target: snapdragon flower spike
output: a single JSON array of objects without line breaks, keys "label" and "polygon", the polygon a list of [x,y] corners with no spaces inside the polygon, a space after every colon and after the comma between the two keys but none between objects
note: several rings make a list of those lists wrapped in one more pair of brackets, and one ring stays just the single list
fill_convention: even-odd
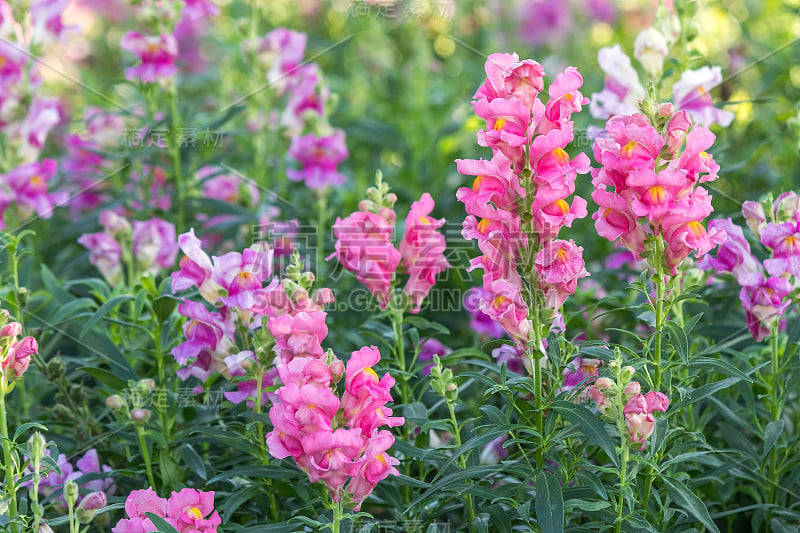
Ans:
[{"label": "snapdragon flower spike", "polygon": [[51,218],[54,208],[65,204],[68,200],[66,192],[48,193],[48,183],[55,178],[57,170],[56,160],[46,159],[40,162],[27,163],[14,168],[4,175],[0,175],[0,182],[8,192],[2,192],[3,201],[0,201],[3,209],[14,206],[18,219],[26,219],[35,213],[42,218]]},{"label": "snapdragon flower spike", "polygon": [[661,236],[665,241],[665,263],[673,276],[686,256],[693,252],[699,258],[726,240],[725,230],[712,226],[708,232],[701,222],[712,212],[711,197],[700,184],[717,179],[719,167],[706,151],[713,143],[714,135],[702,126],[691,126],[686,112],[675,112],[670,103],[658,107],[658,119],[665,122],[666,140],[646,117],[638,113],[628,116],[613,116],[606,124],[608,136],[596,138],[594,146],[594,157],[602,166],[591,171],[595,188],[591,196],[600,208],[593,216],[598,234],[612,241],[619,241],[639,258],[644,254],[648,236]]},{"label": "snapdragon flower spike", "polygon": [[772,276],[782,276],[787,275],[800,278],[800,221],[791,221],[778,224],[773,223],[767,224],[761,232],[760,237],[761,243],[772,251],[772,257],[764,261],[764,265],[768,273]]},{"label": "snapdragon flower spike", "polygon": [[287,176],[294,181],[302,181],[311,189],[321,189],[328,186],[339,186],[345,182],[346,177],[337,170],[337,166],[348,157],[343,130],[337,129],[330,135],[319,137],[313,134],[295,137],[292,142],[288,153],[302,164],[302,170],[291,169],[287,170]]},{"label": "snapdragon flower spike", "polygon": [[[94,478],[79,485],[86,492],[101,492],[109,496],[114,494],[116,487],[113,478],[99,475],[112,472],[112,468],[108,465],[101,465],[96,449],[91,448],[81,458],[76,461],[74,467],[64,454],[60,454],[55,461],[61,472],[51,471],[41,479],[39,486],[39,493],[44,496],[48,496],[62,489],[65,483],[70,480],[74,481],[86,475],[93,475]],[[32,487],[32,480],[28,480],[22,486]],[[67,503],[62,492],[59,499],[63,503]],[[81,502],[85,496],[79,494],[77,502]],[[45,450],[45,455],[50,456],[50,450]],[[26,475],[30,468],[26,467]]]},{"label": "snapdragon flower spike", "polygon": [[[575,289],[577,279],[587,275],[582,258],[582,248],[571,241],[556,240],[560,229],[587,215],[585,199],[577,197],[569,201],[574,192],[576,176],[589,172],[589,160],[584,153],[571,158],[565,149],[574,138],[572,115],[589,102],[580,92],[583,80],[576,68],[570,66],[556,77],[547,89],[547,103],[539,99],[544,91],[544,70],[533,60],[520,60],[516,54],[492,54],[486,62],[486,79],[476,93],[473,105],[477,115],[486,120],[486,129],[478,131],[478,144],[492,148],[492,160],[455,160],[459,173],[475,177],[471,188],[463,187],[457,191],[457,199],[463,203],[468,214],[463,225],[463,238],[477,241],[482,255],[472,260],[470,269],[482,268],[484,296],[479,306],[481,311],[502,325],[508,334],[523,347],[528,341],[533,328],[528,316],[528,303],[522,298],[523,276],[546,295],[544,304],[556,310]],[[529,262],[533,272],[519,272],[517,268]]]},{"label": "snapdragon flower spike", "polygon": [[389,475],[399,475],[394,466],[400,463],[386,453],[394,441],[393,434],[380,427],[401,425],[405,420],[401,417],[392,417],[392,411],[385,404],[392,400],[390,390],[395,381],[387,374],[380,379],[372,367],[380,361],[380,352],[374,347],[365,348],[353,353],[346,366],[345,391],[340,400],[332,388],[343,372],[341,362],[334,357],[329,357],[329,363],[313,357],[299,357],[277,364],[283,385],[277,392],[279,398],[268,412],[274,428],[267,436],[269,451],[277,459],[292,457],[298,466],[307,473],[311,482],[321,482],[325,484],[333,501],[338,502],[348,493],[357,510],[378,483]]},{"label": "snapdragon flower spike", "polygon": [[344,219],[338,218],[333,226],[334,234],[337,240],[335,246],[335,255],[344,268],[354,273],[359,281],[364,284],[377,299],[383,309],[387,306],[392,282],[394,274],[401,260],[401,255],[391,242],[396,215],[393,211],[384,209],[381,214],[360,210],[355,212]]},{"label": "snapdragon flower spike", "polygon": [[443,254],[446,248],[445,237],[437,230],[445,224],[445,219],[433,219],[428,216],[432,211],[435,204],[430,194],[424,193],[418,201],[412,203],[405,224],[405,232],[399,247],[399,251],[409,276],[405,289],[412,302],[411,313],[418,313],[422,304],[436,280],[436,276],[451,266]]},{"label": "snapdragon flower spike", "polygon": [[146,221],[134,221],[132,229],[132,248],[134,258],[140,268],[155,275],[162,269],[172,269],[179,247],[176,241],[176,235],[175,226],[171,223],[159,218],[154,218]]},{"label": "snapdragon flower spike", "polygon": [[646,395],[638,394],[633,395],[624,406],[623,413],[628,431],[632,442],[641,444],[641,450],[645,448],[647,440],[654,430],[655,419],[653,413],[657,411],[666,412],[669,406],[669,399],[662,393],[655,391],[650,391]]},{"label": "snapdragon flower spike", "polygon": [[178,46],[175,37],[171,34],[163,33],[158,35],[146,36],[134,31],[129,31],[122,37],[119,47],[139,57],[140,64],[126,69],[125,74],[128,79],[132,81],[140,80],[146,83],[152,83],[171,79],[177,72],[176,61],[178,57]]},{"label": "snapdragon flower spike", "polygon": [[750,246],[743,233],[742,228],[733,223],[731,218],[714,220],[709,221],[709,229],[720,229],[726,232],[727,241],[718,247],[715,258],[709,253],[696,263],[698,268],[715,272],[727,272],[732,274],[736,279],[739,285],[743,287],[757,287],[763,282],[763,267],[760,261],[752,255]]},{"label": "snapdragon flower spike", "polygon": [[784,314],[791,302],[788,296],[794,288],[787,278],[772,276],[766,279],[761,279],[758,285],[743,287],[740,292],[740,299],[745,311],[747,326],[756,341],[761,341],[769,336],[774,325]]}]

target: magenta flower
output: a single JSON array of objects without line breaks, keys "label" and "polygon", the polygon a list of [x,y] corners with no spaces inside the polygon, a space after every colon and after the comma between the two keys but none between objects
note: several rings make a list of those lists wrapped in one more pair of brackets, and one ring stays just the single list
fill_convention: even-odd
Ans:
[{"label": "magenta flower", "polygon": [[364,284],[377,299],[382,308],[387,306],[392,279],[401,259],[401,253],[392,245],[393,223],[378,214],[364,211],[357,211],[344,219],[338,218],[333,226],[334,234],[337,240],[334,254],[345,269],[354,273],[359,281]]},{"label": "magenta flower", "polygon": [[137,56],[141,64],[125,69],[126,76],[130,81],[140,80],[146,83],[152,83],[170,79],[177,73],[175,62],[178,57],[178,47],[175,38],[170,34],[162,34],[154,36],[145,36],[137,32],[129,31],[122,38],[120,44],[121,48]]},{"label": "magenta flower", "polygon": [[515,345],[508,344],[504,344],[496,348],[493,349],[491,355],[496,361],[498,365],[506,364],[508,370],[523,375],[526,373],[526,357],[522,349]]},{"label": "magenta flower", "polygon": [[717,66],[711,67],[705,66],[696,70],[688,70],[683,73],[679,81],[673,85],[673,100],[679,109],[687,111],[697,123],[705,127],[718,123],[725,128],[733,121],[734,114],[715,107],[710,92],[714,88],[722,83],[721,67]]},{"label": "magenta flower", "polygon": [[598,377],[598,370],[602,363],[600,359],[583,358],[577,357],[565,369],[562,374],[564,382],[564,390],[571,390],[579,386],[589,384],[593,379]]},{"label": "magenta flower", "polygon": [[216,533],[218,527],[221,523],[221,519],[214,507],[214,491],[205,492],[194,489],[185,488],[178,492],[173,491],[169,499],[160,498],[151,488],[132,491],[128,496],[125,503],[125,510],[128,518],[120,520],[112,529],[112,533],[143,533],[159,530],[146,515],[151,513],[161,518],[182,533]]},{"label": "magenta flower", "polygon": [[179,249],[176,239],[175,228],[173,224],[157,218],[146,221],[134,221],[132,237],[133,255],[140,268],[155,274],[161,269],[168,269],[173,266]]},{"label": "magenta flower", "polygon": [[108,284],[113,286],[123,281],[123,273],[121,261],[121,248],[117,240],[107,233],[103,232],[82,235],[77,242],[87,248],[90,253],[89,259],[91,264],[95,266],[101,273]]},{"label": "magenta flower", "polygon": [[404,290],[411,298],[413,307],[410,313],[418,313],[422,304],[436,280],[436,276],[451,266],[444,256],[446,246],[445,237],[438,231],[445,223],[445,219],[433,219],[428,216],[434,208],[434,202],[429,193],[424,193],[419,200],[412,204],[405,223],[405,232],[399,247],[399,251],[403,259],[403,264],[407,270],[409,277]]},{"label": "magenta flower", "polygon": [[309,188],[320,189],[329,186],[339,186],[346,180],[345,176],[337,171],[337,165],[349,156],[345,143],[343,131],[336,129],[331,135],[319,137],[310,134],[294,138],[289,149],[289,154],[303,165],[301,170],[289,169],[286,174],[292,181],[304,181]]},{"label": "magenta flower", "polygon": [[68,27],[64,26],[61,18],[63,13],[72,0],[34,0],[29,9],[31,16],[33,31],[32,42],[39,44],[46,44],[58,40],[68,31],[77,29],[77,27]]},{"label": "magenta flower", "polygon": [[221,524],[221,519],[214,507],[214,491],[205,492],[195,489],[185,488],[178,492],[173,492],[166,504],[166,515],[176,521],[175,527],[180,531],[195,532],[216,532],[217,526]]},{"label": "magenta flower", "polygon": [[318,358],[322,356],[324,352],[321,343],[328,333],[328,329],[325,323],[326,313],[322,311],[305,312],[301,311],[293,315],[285,314],[270,319],[267,325],[276,341],[276,350],[286,364],[296,357],[307,357]]},{"label": "magenta flower", "polygon": [[14,203],[19,217],[23,219],[28,218],[35,211],[41,218],[51,218],[54,207],[64,205],[67,200],[67,192],[48,193],[48,182],[54,178],[57,170],[56,160],[46,159],[41,162],[36,162],[24,164],[12,170],[0,178],[7,186],[11,192],[10,197]]},{"label": "magenta flower", "polygon": [[470,326],[477,334],[498,339],[503,337],[505,333],[501,326],[480,310],[480,301],[488,297],[488,292],[481,287],[473,287],[467,291],[464,297],[464,307],[471,316],[470,322]]},{"label": "magenta flower", "polygon": [[746,316],[747,326],[757,343],[769,336],[774,325],[784,314],[791,301],[786,297],[792,292],[793,287],[787,278],[780,277],[770,277],[766,280],[762,279],[757,286],[748,286],[741,288],[740,297]]},{"label": "magenta flower", "polygon": [[248,206],[252,206],[257,204],[260,196],[257,187],[252,183],[248,181],[243,187],[241,178],[235,175],[225,173],[223,168],[207,166],[197,170],[197,178],[203,182],[203,196],[233,204],[237,204],[241,203]]},{"label": "magenta flower", "polygon": [[547,45],[554,46],[566,37],[572,27],[573,22],[569,2],[552,2],[545,0],[526,0],[520,3],[517,15],[520,25],[518,29],[518,36],[524,42],[535,47]]},{"label": "magenta flower", "polygon": [[577,280],[589,275],[584,266],[582,255],[583,248],[576,245],[573,240],[568,241],[560,240],[553,240],[537,254],[535,264],[541,279],[544,283],[545,296],[548,306],[554,309],[561,307],[565,299],[577,289]]},{"label": "magenta flower", "polygon": [[185,255],[180,261],[178,271],[171,273],[171,284],[173,293],[193,287],[197,287],[201,295],[214,306],[225,289],[212,277],[213,271],[213,265],[208,255],[202,250],[200,240],[196,237],[193,228],[189,232],[179,236],[178,245]]},{"label": "magenta flower", "polygon": [[662,393],[655,391],[650,391],[646,395],[636,394],[629,399],[623,410],[628,431],[632,442],[641,443],[641,449],[645,448],[647,439],[653,433],[655,420],[652,414],[656,411],[665,412],[669,406],[669,399]]},{"label": "magenta flower", "polygon": [[781,276],[786,274],[800,278],[800,222],[795,221],[778,224],[767,224],[761,232],[760,239],[763,244],[772,250],[772,258],[764,260],[764,265],[768,273],[772,276]]},{"label": "magenta flower", "polygon": [[32,337],[25,337],[20,341],[16,341],[11,344],[5,358],[2,362],[2,373],[6,375],[6,379],[11,380],[20,378],[27,369],[30,363],[31,356],[38,353],[38,342]]},{"label": "magenta flower", "polygon": [[286,87],[287,83],[281,80],[293,76],[300,65],[304,56],[307,38],[306,34],[284,28],[276,28],[260,39],[257,44],[257,52],[260,60],[268,70],[267,78],[270,83],[275,84],[280,88]]},{"label": "magenta flower", "polygon": [[[442,358],[453,351],[437,339],[433,338],[430,338],[420,343],[417,357],[419,361],[425,362],[432,361],[434,355]],[[425,366],[422,371],[423,376],[429,375],[432,367],[433,367],[433,362]]]},{"label": "magenta flower", "polygon": [[719,272],[729,272],[734,276],[739,284],[744,287],[760,285],[763,279],[763,269],[759,261],[752,255],[750,246],[744,236],[742,229],[729,219],[713,220],[709,222],[709,229],[718,229],[724,231],[728,240],[718,247],[716,258],[709,254],[704,256],[697,264],[698,268]]}]

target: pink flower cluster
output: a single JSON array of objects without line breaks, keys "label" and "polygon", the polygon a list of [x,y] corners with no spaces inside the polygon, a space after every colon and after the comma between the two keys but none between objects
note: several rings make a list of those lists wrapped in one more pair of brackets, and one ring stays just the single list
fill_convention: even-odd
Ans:
[{"label": "pink flower cluster", "polygon": [[173,491],[168,499],[159,497],[152,488],[132,491],[125,500],[125,511],[128,518],[122,519],[110,530],[114,533],[147,533],[160,531],[146,514],[151,513],[163,519],[180,533],[216,533],[221,521],[219,514],[214,508],[214,491],[207,492],[189,488],[185,488],[179,491]]},{"label": "pink flower cluster", "polygon": [[[204,19],[216,15],[219,11],[211,0],[193,0],[186,3],[180,11],[180,18],[176,19],[175,4],[169,2],[159,3],[154,7],[160,12],[147,14],[144,16],[154,16],[162,23],[158,34],[146,35],[136,31],[127,31],[120,40],[120,48],[138,57],[139,63],[125,70],[125,75],[129,80],[147,83],[156,83],[170,81],[178,73],[179,39],[188,44],[195,40],[195,33],[201,30]],[[192,49],[188,48],[183,55],[190,69],[198,63],[202,64],[202,58],[192,54]],[[139,7],[140,12],[145,8]]]},{"label": "pink flower cluster", "polygon": [[178,270],[171,274],[172,292],[196,288],[202,297],[215,308],[212,312],[201,302],[185,299],[178,307],[178,312],[189,319],[182,327],[186,340],[171,351],[181,368],[177,372],[182,381],[194,377],[204,383],[214,371],[228,377],[245,375],[249,362],[255,359],[253,351],[237,349],[236,330],[252,331],[262,325],[264,316],[275,316],[274,300],[277,293],[283,290],[272,275],[272,250],[262,242],[238,252],[230,252],[222,256],[210,258],[202,248],[200,241],[192,229],[178,238],[178,245],[185,255],[180,262]]},{"label": "pink flower cluster", "polygon": [[[146,221],[133,221],[133,224],[124,217],[112,211],[106,210],[100,213],[99,220],[105,231],[81,235],[77,242],[90,250],[90,262],[98,269],[109,284],[113,285],[122,282],[124,277],[123,267],[127,266],[133,272],[146,272],[156,275],[163,269],[171,269],[174,264],[178,249],[176,241],[174,225],[156,217]],[[123,265],[123,246],[130,246],[134,265]]]},{"label": "pink flower cluster", "polygon": [[739,298],[745,311],[748,328],[756,341],[760,341],[769,336],[775,323],[783,317],[790,304],[794,291],[800,287],[800,196],[790,191],[779,196],[773,203],[768,222],[762,205],[752,201],[744,202],[742,211],[751,230],[765,248],[770,251],[770,257],[761,262],[753,254],[741,228],[733,223],[730,218],[710,221],[709,227],[727,232],[728,240],[718,248],[716,257],[705,256],[697,265],[701,269],[731,273],[741,287]]},{"label": "pink flower cluster", "polygon": [[[96,449],[90,449],[73,465],[64,454],[60,454],[55,461],[61,472],[52,471],[39,482],[39,493],[46,497],[57,491],[61,491],[65,483],[70,480],[74,481],[86,475],[95,475],[113,471],[109,465],[101,465]],[[98,477],[80,484],[81,489],[85,492],[95,493],[99,492],[108,495],[113,495],[116,489],[114,481],[111,477]],[[62,492],[59,498],[62,504],[67,504]],[[28,487],[32,486],[32,480],[24,483]],[[85,497],[79,494],[78,503]],[[50,456],[50,451],[45,449],[45,455]]]},{"label": "pink flower cluster", "polygon": [[5,383],[20,378],[29,367],[31,356],[38,353],[38,343],[34,338],[29,336],[18,341],[18,337],[22,331],[22,325],[18,322],[8,322],[8,311],[2,310],[0,318],[4,323],[0,329],[0,371],[0,375]]},{"label": "pink flower cluster", "polygon": [[[528,306],[521,294],[523,279],[517,267],[524,265],[534,252],[535,282],[544,293],[546,304],[554,310],[560,307],[568,295],[575,291],[578,279],[587,276],[582,257],[583,249],[571,241],[556,239],[562,226],[570,227],[574,220],[586,216],[586,200],[576,196],[570,205],[568,199],[575,191],[575,178],[589,170],[589,160],[583,153],[571,160],[565,149],[574,137],[572,115],[588,102],[579,91],[583,81],[576,68],[570,67],[556,77],[548,89],[549,101],[545,104],[538,98],[544,87],[544,70],[538,63],[529,59],[520,61],[516,54],[492,54],[485,64],[487,78],[475,94],[474,110],[486,123],[486,129],[478,131],[478,144],[493,148],[492,160],[456,160],[460,174],[475,176],[472,188],[460,188],[456,194],[468,213],[462,235],[468,239],[476,239],[483,255],[472,261],[472,268],[484,268],[483,285],[487,295],[481,302],[480,309],[503,326],[512,338],[522,344],[528,341],[532,327],[528,317]],[[523,217],[533,217],[530,223],[523,223]]]},{"label": "pink flower cluster", "polygon": [[[380,481],[391,475],[400,475],[395,466],[400,462],[387,453],[395,439],[383,426],[394,427],[404,424],[403,417],[393,417],[386,403],[392,401],[391,389],[396,381],[386,373],[381,379],[372,367],[380,361],[380,353],[376,347],[365,347],[352,353],[345,370],[341,362],[331,353],[324,355],[318,345],[322,331],[318,323],[313,332],[305,331],[306,324],[296,324],[296,317],[287,331],[278,318],[270,321],[270,328],[276,338],[281,359],[278,368],[283,385],[277,392],[278,399],[269,411],[274,428],[266,437],[270,452],[277,459],[292,457],[298,466],[307,473],[311,482],[323,482],[328,489],[333,501],[338,502],[347,494],[358,509]],[[344,373],[345,379],[344,391],[340,398],[335,391],[335,385]]]},{"label": "pink flower cluster", "polygon": [[331,128],[327,121],[329,88],[323,84],[319,66],[315,63],[303,62],[307,38],[305,34],[284,28],[277,28],[255,42],[255,55],[266,70],[267,79],[279,95],[288,94],[286,105],[281,118],[281,124],[292,138],[289,154],[301,165],[301,169],[289,169],[286,174],[291,181],[303,181],[308,188],[321,189],[330,186],[340,186],[347,179],[336,167],[348,157],[344,130]]},{"label": "pink flower cluster", "polygon": [[670,272],[675,275],[682,261],[693,251],[700,257],[725,240],[725,232],[717,229],[706,230],[701,223],[713,210],[711,203],[712,198],[700,184],[718,179],[719,166],[707,151],[716,138],[707,128],[692,125],[686,111],[674,112],[672,104],[662,104],[658,110],[658,119],[665,123],[663,137],[645,115],[614,116],[606,123],[607,135],[595,139],[594,157],[603,166],[592,170],[594,190],[591,197],[600,207],[593,217],[598,234],[612,241],[618,240],[639,258],[656,243],[649,236],[663,237],[665,244],[665,260]]},{"label": "pink flower cluster", "polygon": [[[345,269],[354,273],[359,281],[364,284],[377,299],[381,308],[387,308],[397,268],[401,263],[409,275],[404,290],[411,302],[411,313],[418,313],[438,275],[450,266],[444,255],[446,246],[445,237],[439,231],[446,221],[429,217],[436,204],[429,193],[424,193],[418,201],[413,202],[405,221],[405,232],[397,250],[392,243],[396,217],[393,207],[396,197],[389,192],[381,201],[364,200],[359,204],[360,209],[343,219],[337,218],[333,228],[336,239],[335,252],[330,258],[335,256]],[[378,192],[372,187],[367,195],[372,196]]]},{"label": "pink flower cluster", "polygon": [[564,384],[562,390],[571,390],[591,383],[594,379],[598,377],[598,368],[602,365],[602,361],[598,359],[586,358],[578,358],[573,359],[562,374]]},{"label": "pink flower cluster", "polygon": [[[640,449],[644,449],[647,440],[654,430],[655,419],[653,413],[657,411],[666,412],[670,403],[668,397],[661,392],[653,391],[641,395],[641,385],[635,381],[630,381],[624,388],[623,395],[626,400],[623,410],[625,424],[632,442],[641,444]],[[610,378],[601,377],[596,380],[594,384],[589,387],[588,392],[589,397],[597,403],[598,410],[603,414],[617,413],[613,405],[613,398],[608,393],[614,390],[616,386]]]}]

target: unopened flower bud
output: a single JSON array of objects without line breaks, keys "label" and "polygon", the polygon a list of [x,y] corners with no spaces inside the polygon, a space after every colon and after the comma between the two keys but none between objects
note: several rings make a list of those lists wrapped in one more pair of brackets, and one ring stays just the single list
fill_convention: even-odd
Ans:
[{"label": "unopened flower bud", "polygon": [[89,524],[93,519],[97,511],[106,505],[107,499],[105,493],[97,491],[99,492],[93,492],[84,497],[77,509],[76,515],[80,523],[85,524]]},{"label": "unopened flower bud", "polygon": [[105,403],[107,407],[113,410],[118,410],[123,409],[126,404],[123,398],[119,395],[112,395],[107,397]]},{"label": "unopened flower bud", "polygon": [[46,521],[41,521],[39,527],[38,533],[54,533],[52,528],[48,525]]},{"label": "unopened flower bud", "polygon": [[99,223],[105,228],[106,232],[116,238],[124,236],[131,233],[132,229],[130,222],[122,216],[110,210],[103,210],[99,216]]},{"label": "unopened flower bud", "polygon": [[53,413],[55,418],[60,422],[72,422],[72,413],[69,408],[62,404],[56,404],[53,408]]},{"label": "unopened flower bud", "polygon": [[156,384],[154,380],[150,378],[146,378],[138,381],[137,385],[137,389],[144,394],[148,394],[155,390]]},{"label": "unopened flower bud", "polygon": [[330,363],[329,367],[331,374],[333,382],[336,383],[340,380],[345,371],[345,367],[342,361],[338,359]]},{"label": "unopened flower bud", "polygon": [[42,433],[37,431],[27,440],[27,452],[29,457],[34,464],[38,464],[40,460],[45,454],[47,442]]},{"label": "unopened flower bud", "polygon": [[54,381],[59,380],[65,376],[66,366],[62,358],[58,356],[56,356],[49,361],[47,365],[47,376],[50,381]]},{"label": "unopened flower bud", "polygon": [[634,55],[640,62],[644,68],[652,78],[656,79],[660,78],[663,71],[663,66],[664,60],[669,52],[667,42],[664,36],[657,30],[653,28],[649,28],[640,32],[635,41],[634,48]]},{"label": "unopened flower bud", "polygon": [[604,390],[610,390],[615,386],[613,381],[606,377],[600,377],[595,381],[594,386],[597,389],[601,391]]},{"label": "unopened flower bud", "polygon": [[63,490],[64,496],[69,507],[73,507],[75,504],[79,495],[79,487],[72,479],[68,479],[64,485]]},{"label": "unopened flower bud", "polygon": [[760,232],[767,224],[763,207],[760,203],[753,201],[747,201],[742,204],[742,213],[745,218],[748,225],[755,236],[760,239]]},{"label": "unopened flower bud", "polygon": [[18,322],[10,322],[0,328],[0,337],[15,337],[21,334],[22,330],[22,325]]},{"label": "unopened flower bud", "polygon": [[150,411],[146,409],[133,409],[130,414],[131,419],[134,424],[139,425],[144,425],[150,417]]},{"label": "unopened flower bud", "polygon": [[635,368],[629,365],[622,368],[621,371],[620,378],[623,383],[627,383],[631,379],[635,373]]},{"label": "unopened flower bud", "polygon": [[627,396],[633,396],[641,393],[641,386],[639,382],[635,381],[631,381],[624,390],[624,394]]},{"label": "unopened flower bud", "polygon": [[26,308],[29,300],[29,293],[28,289],[24,287],[20,287],[17,291],[17,300],[20,308]]}]

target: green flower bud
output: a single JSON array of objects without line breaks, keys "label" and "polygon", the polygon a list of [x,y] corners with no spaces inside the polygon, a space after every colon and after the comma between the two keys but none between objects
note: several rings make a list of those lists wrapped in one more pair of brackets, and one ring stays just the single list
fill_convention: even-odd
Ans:
[{"label": "green flower bud", "polygon": [[64,486],[63,490],[64,494],[68,507],[73,508],[77,500],[79,493],[79,486],[72,480],[67,480]]}]

